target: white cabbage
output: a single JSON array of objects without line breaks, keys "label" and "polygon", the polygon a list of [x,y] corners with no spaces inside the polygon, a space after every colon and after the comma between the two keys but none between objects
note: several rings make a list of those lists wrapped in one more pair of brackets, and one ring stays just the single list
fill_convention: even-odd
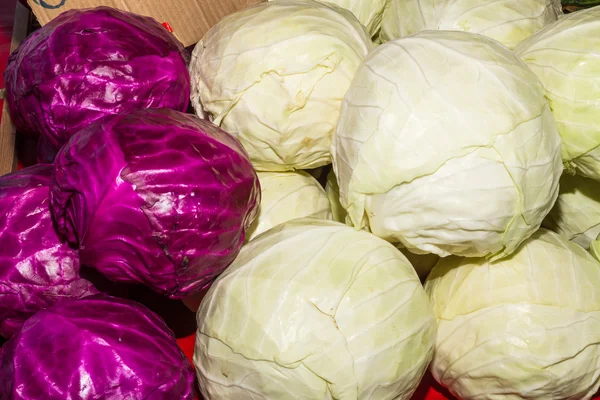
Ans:
[{"label": "white cabbage", "polygon": [[321,399],[356,400],[379,399],[409,399],[417,387],[432,357],[436,325],[436,319],[416,273],[404,256],[392,245],[368,233],[331,221],[305,219],[292,221],[275,227],[247,244],[233,263],[214,283],[204,299],[197,313],[198,328],[194,358],[200,388],[207,399]]},{"label": "white cabbage", "polygon": [[560,186],[559,195],[554,207],[546,218],[543,223],[545,227],[565,236],[570,240],[578,244],[586,249],[590,248],[590,242],[596,239],[600,233],[600,182],[579,176],[572,176],[568,174],[564,174],[560,181]]},{"label": "white cabbage", "polygon": [[198,115],[207,114],[210,120],[238,138],[247,150],[257,170],[278,171],[315,168],[332,162],[329,149],[342,100],[363,58],[373,46],[365,29],[350,12],[335,6],[308,0],[283,0],[264,3],[227,16],[211,29],[195,47],[190,66],[192,90],[192,103]]},{"label": "white cabbage", "polygon": [[380,37],[384,41],[396,39],[426,30],[456,30],[483,34],[500,42],[512,49],[520,42],[551,22],[555,21],[562,13],[561,0],[391,0],[390,4],[384,13]]},{"label": "white cabbage", "polygon": [[339,187],[333,169],[331,169],[327,176],[325,188],[326,193],[329,199],[333,215],[333,220],[338,222],[345,223],[347,214],[345,209],[341,205],[339,197]]},{"label": "white cabbage", "polygon": [[600,265],[581,247],[550,231],[541,229],[525,242],[513,256],[499,262],[492,263],[485,260],[454,257],[440,260],[428,278],[425,287],[438,318],[438,329],[435,353],[431,368],[434,377],[460,399],[588,399],[595,394],[600,385]]},{"label": "white cabbage", "polygon": [[246,232],[247,241],[279,224],[298,218],[314,218],[328,220],[333,220],[331,208],[328,197],[321,185],[311,176],[305,172],[259,172],[258,176],[261,188],[261,200],[258,216]]},{"label": "white cabbage", "polygon": [[320,0],[318,1],[334,4],[353,13],[357,18],[367,29],[371,36],[374,36],[378,33],[381,26],[382,17],[385,7],[389,5],[390,0]]},{"label": "white cabbage", "polygon": [[567,167],[582,175],[600,181],[600,7],[594,7],[569,14],[543,29],[520,44],[515,51],[539,77],[544,85],[547,97],[556,120],[563,141],[562,154]]},{"label": "white cabbage", "polygon": [[344,100],[333,146],[334,168],[340,189],[340,202],[348,212],[347,221],[358,229],[366,227],[375,234],[391,242],[399,242],[411,252],[449,255],[502,257],[510,254],[537,229],[555,202],[562,165],[560,154],[560,136],[537,77],[506,47],[482,35],[451,31],[428,31],[381,45],[366,58]]}]

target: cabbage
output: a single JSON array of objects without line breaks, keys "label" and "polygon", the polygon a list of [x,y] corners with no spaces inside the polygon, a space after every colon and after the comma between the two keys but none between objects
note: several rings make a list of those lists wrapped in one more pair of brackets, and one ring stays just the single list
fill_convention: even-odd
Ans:
[{"label": "cabbage", "polygon": [[590,399],[600,387],[600,264],[579,246],[552,232],[541,229],[522,245],[512,257],[494,263],[481,259],[469,259],[453,257],[440,260],[424,285],[438,318],[437,344],[431,370],[436,380],[449,388],[454,395],[462,399]]},{"label": "cabbage", "polygon": [[100,295],[96,295],[75,301],[64,301],[36,314],[25,323],[23,329],[2,347],[0,354],[0,398],[8,400],[76,400],[114,399],[141,400],[145,399],[168,400],[193,400],[194,375],[192,366],[178,347],[172,332],[158,316],[136,302]]},{"label": "cabbage", "polygon": [[[189,75],[187,71],[188,54],[181,43],[156,21],[150,18],[106,7],[99,7],[94,9],[72,10],[62,13],[32,35],[11,55],[5,75],[7,98],[12,119],[18,129],[44,136],[48,147],[56,151],[76,132],[108,114],[114,114],[137,108],[162,107],[186,111],[189,103]],[[41,148],[40,160],[48,160],[47,149]]]},{"label": "cabbage", "polygon": [[337,399],[341,400],[374,399],[410,399],[431,358],[436,321],[418,277],[404,256],[390,244],[366,232],[360,232],[339,223],[312,219],[298,219],[275,227],[246,245],[232,265],[214,283],[204,299],[197,314],[198,327],[194,360],[201,390],[206,399]]},{"label": "cabbage", "polygon": [[206,286],[235,258],[245,239],[244,231],[257,215],[260,196],[258,179],[244,150],[237,140],[210,123],[191,115],[165,109],[148,109],[107,117],[75,135],[59,153],[55,163],[55,176],[51,192],[51,206],[59,229],[71,242],[79,245],[82,263],[96,268],[111,280],[142,283],[154,290],[174,298],[181,298]]},{"label": "cabbage", "polygon": [[212,121],[238,138],[245,147],[257,170],[278,171],[315,168],[331,163],[329,147],[338,117],[342,98],[363,58],[371,48],[372,44],[364,28],[350,12],[337,7],[309,0],[283,0],[260,4],[230,15],[213,27],[195,47],[190,68],[192,83],[192,102],[198,115],[207,114]]},{"label": "cabbage", "polygon": [[553,116],[543,95],[541,84],[534,74],[504,46],[482,35],[450,31],[428,31],[381,45],[366,58],[343,101],[339,123],[333,144],[334,170],[338,180],[341,204],[348,210],[348,222],[358,229],[368,228],[375,234],[391,242],[399,242],[411,252],[447,255],[502,257],[511,254],[519,244],[537,230],[556,199],[562,167],[560,156],[560,139]]},{"label": "cabbage", "polygon": [[512,49],[525,39],[548,24],[557,20],[562,14],[561,0],[404,0],[391,0],[389,5],[384,12],[380,36],[383,41],[393,40],[426,30],[456,30],[483,34],[498,41]]},{"label": "cabbage", "polygon": [[590,242],[596,239],[600,232],[600,182],[589,179],[579,176],[572,176],[565,173],[561,178],[560,183],[560,187],[558,199],[550,213],[546,218],[543,223],[545,227],[565,236],[570,240],[589,250]]},{"label": "cabbage", "polygon": [[522,42],[515,51],[540,78],[545,88],[545,93],[555,117],[563,140],[562,155],[568,169],[590,178],[600,180],[600,22],[600,7],[596,7],[569,14]]},{"label": "cabbage", "polygon": [[96,288],[88,281],[79,276],[79,254],[66,243],[60,240],[53,227],[48,201],[52,170],[52,165],[38,165],[0,177],[0,335],[9,338],[19,330],[25,320],[40,310],[51,306],[60,300],[70,298],[79,298],[97,293]]},{"label": "cabbage", "polygon": [[333,216],[333,220],[338,222],[345,223],[346,218],[347,214],[345,209],[341,205],[339,197],[339,186],[333,169],[331,169],[327,176],[325,188],[331,207]]},{"label": "cabbage", "polygon": [[261,202],[258,216],[247,231],[247,241],[268,230],[275,226],[293,219],[308,217],[327,220],[332,220],[331,208],[326,193],[319,183],[306,172],[259,172],[258,177],[261,189]]},{"label": "cabbage", "polygon": [[381,25],[382,17],[385,7],[389,5],[389,0],[328,0],[320,2],[323,2],[329,3],[345,9],[351,11],[354,15],[367,29],[371,36],[375,36],[379,31]]}]

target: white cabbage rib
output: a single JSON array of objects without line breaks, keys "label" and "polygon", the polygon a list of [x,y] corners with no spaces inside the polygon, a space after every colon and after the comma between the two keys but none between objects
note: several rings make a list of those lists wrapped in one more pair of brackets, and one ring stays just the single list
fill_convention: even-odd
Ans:
[{"label": "white cabbage rib", "polygon": [[202,390],[207,398],[264,399],[409,399],[416,388],[431,358],[436,324],[434,315],[416,274],[404,256],[388,243],[366,232],[360,232],[338,223],[309,219],[300,219],[277,226],[246,245],[236,260],[211,288],[197,314],[198,330],[194,360]]},{"label": "white cabbage rib", "polygon": [[561,0],[390,0],[390,4],[384,13],[380,37],[383,42],[408,36],[426,30],[455,30],[482,34],[498,41],[512,49],[525,39],[548,24],[557,20],[562,14]]},{"label": "white cabbage rib", "polygon": [[597,238],[600,233],[600,182],[590,179],[575,175],[564,174],[561,178],[559,194],[558,198],[553,208],[542,224],[547,228],[561,234],[586,249],[590,249],[590,243]]},{"label": "white cabbage rib", "polygon": [[282,223],[299,218],[313,218],[327,220],[333,220],[332,212],[328,197],[324,190],[317,180],[304,171],[297,172],[257,172],[261,189],[261,200],[258,216],[246,231],[246,240],[249,241],[260,234]]},{"label": "white cabbage rib", "polygon": [[595,394],[600,385],[600,264],[579,246],[548,230],[540,229],[509,258],[499,262],[453,257],[440,260],[426,281],[425,287],[438,318],[438,330],[435,355],[431,368],[434,377],[461,399],[525,398],[586,399]]},{"label": "white cabbage rib", "polygon": [[543,29],[520,44],[515,51],[539,77],[544,86],[547,97],[557,122],[563,142],[562,157],[567,166],[579,174],[600,181],[600,6],[569,14]]},{"label": "white cabbage rib", "polygon": [[358,229],[366,227],[379,236],[392,242],[399,242],[410,251],[447,255],[503,257],[512,253],[520,243],[536,231],[557,197],[559,178],[562,172],[559,137],[554,119],[543,94],[540,82],[530,70],[505,47],[481,35],[458,32],[429,31],[382,45],[366,58],[345,98],[333,145],[334,168],[340,189],[340,202],[348,212],[348,221]]},{"label": "white cabbage rib", "polygon": [[339,113],[341,101],[361,61],[373,45],[365,29],[351,13],[335,6],[308,0],[290,0],[263,3],[228,16],[211,29],[195,47],[190,68],[192,91],[192,103],[198,115],[206,115],[215,123],[238,138],[247,150],[256,168],[265,171],[280,171],[315,168],[330,163],[329,147]]}]

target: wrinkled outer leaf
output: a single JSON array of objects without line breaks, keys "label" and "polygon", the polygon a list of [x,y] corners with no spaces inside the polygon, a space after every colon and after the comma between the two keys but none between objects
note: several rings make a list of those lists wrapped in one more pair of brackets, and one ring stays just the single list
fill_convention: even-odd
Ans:
[{"label": "wrinkled outer leaf", "polygon": [[436,254],[443,257],[451,254],[469,257],[484,256],[499,258],[509,255],[528,237],[536,231],[557,197],[562,168],[560,136],[540,81],[530,69],[506,47],[484,35],[455,31],[425,31],[414,35],[383,44],[367,56],[343,101],[339,122],[333,141],[333,168],[339,184],[341,205],[348,211],[347,221],[359,229],[365,228],[391,242],[399,242],[411,252]]},{"label": "wrinkled outer leaf", "polygon": [[352,13],[335,5],[308,0],[284,0],[263,3],[230,15],[215,25],[195,47],[190,66],[192,86],[192,103],[197,114],[206,115],[218,125],[238,138],[247,150],[256,168],[262,171],[280,171],[315,168],[331,163],[330,145],[338,118],[341,102],[361,61],[373,46],[368,33]]},{"label": "wrinkled outer leaf", "polygon": [[118,113],[137,108],[162,107],[185,111],[189,102],[189,75],[187,71],[189,56],[181,43],[154,19],[104,7],[94,9],[72,10],[62,13],[28,38],[10,57],[5,76],[8,103],[12,119],[19,129],[45,136],[48,144],[57,150],[76,132],[107,114]]},{"label": "wrinkled outer leaf", "polygon": [[336,222],[312,219],[297,219],[278,226],[259,236],[243,248],[239,256],[211,287],[197,313],[198,327],[194,360],[201,389],[206,399],[327,399],[350,400],[385,399],[410,399],[431,360],[436,320],[417,275],[406,258],[393,246],[369,233],[360,231]]},{"label": "wrinkled outer leaf", "polygon": [[25,320],[38,311],[51,306],[59,300],[70,298],[79,298],[98,292],[89,281],[79,277],[79,257],[77,251],[69,247],[67,243],[60,240],[54,229],[49,208],[49,187],[52,171],[52,165],[37,165],[0,178],[0,335],[10,337],[17,332]]},{"label": "wrinkled outer leaf", "polygon": [[589,399],[596,393],[600,385],[600,265],[584,249],[551,231],[540,229],[509,258],[496,262],[481,259],[450,257],[441,259],[428,277],[425,287],[438,319],[436,349],[431,368],[434,377],[460,399]]},{"label": "wrinkled outer leaf", "polygon": [[20,331],[0,351],[0,397],[4,400],[94,400],[98,399],[131,400],[193,400],[193,368],[177,345],[174,334],[158,316],[138,303],[103,295],[96,295],[79,300],[62,302],[31,317]]},{"label": "wrinkled outer leaf", "polygon": [[94,267],[111,279],[118,281],[140,282],[159,292],[177,299],[206,286],[235,258],[245,238],[245,230],[257,215],[260,198],[260,188],[256,174],[245,152],[237,140],[212,124],[195,116],[164,109],[150,109],[108,117],[75,135],[60,152],[55,163],[55,179],[51,192],[51,205],[59,229],[71,242],[79,244],[82,263]]},{"label": "wrinkled outer leaf", "polygon": [[600,6],[588,9],[571,13],[544,28],[521,43],[515,51],[539,77],[544,86],[546,94],[556,120],[563,141],[562,158],[569,168],[582,175],[600,181]]}]

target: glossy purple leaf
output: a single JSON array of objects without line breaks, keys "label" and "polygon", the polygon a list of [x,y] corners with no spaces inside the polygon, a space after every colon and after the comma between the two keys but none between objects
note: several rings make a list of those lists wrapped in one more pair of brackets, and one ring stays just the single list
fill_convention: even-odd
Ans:
[{"label": "glossy purple leaf", "polygon": [[90,400],[103,399],[152,400],[193,400],[194,372],[193,368],[178,346],[173,333],[159,317],[139,303],[104,295],[95,295],[79,300],[62,302],[31,317],[17,334],[3,346],[0,355],[0,398],[4,400]]},{"label": "glossy purple leaf", "polygon": [[0,177],[0,335],[10,337],[20,328],[24,321],[39,310],[47,308],[64,299],[84,297],[98,292],[92,284],[79,276],[79,259],[77,251],[71,248],[65,241],[61,241],[53,226],[49,206],[49,187],[52,171],[52,165],[37,165],[18,172]]},{"label": "glossy purple leaf", "polygon": [[[65,11],[26,39],[10,57],[5,76],[8,103],[12,119],[20,131],[43,135],[51,149],[56,151],[76,132],[108,114],[120,113],[131,109],[157,107],[186,111],[189,101],[190,82],[187,66],[189,55],[183,46],[176,38],[154,19],[106,7],[100,7],[93,9]],[[47,160],[47,153],[39,157]]]},{"label": "glossy purple leaf", "polygon": [[60,231],[71,242],[79,245],[82,263],[96,268],[110,279],[123,282],[138,282],[173,298],[182,298],[209,285],[236,257],[243,243],[246,229],[256,217],[260,200],[259,182],[247,154],[236,139],[211,123],[192,115],[164,109],[149,109],[108,117],[75,135],[59,153],[55,163],[55,179],[51,192],[51,206]]}]

